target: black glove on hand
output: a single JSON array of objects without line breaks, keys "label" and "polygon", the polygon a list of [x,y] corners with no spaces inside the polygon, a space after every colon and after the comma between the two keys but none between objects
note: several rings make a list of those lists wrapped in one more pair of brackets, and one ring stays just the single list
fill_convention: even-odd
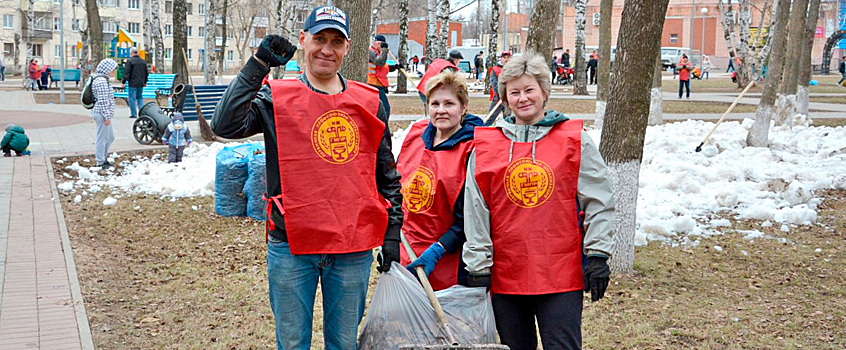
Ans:
[{"label": "black glove on hand", "polygon": [[269,67],[276,67],[285,65],[293,56],[296,50],[296,46],[292,45],[288,40],[278,35],[269,35],[264,38],[255,54],[256,57],[267,63]]},{"label": "black glove on hand", "polygon": [[591,300],[595,302],[602,298],[604,295],[610,279],[610,269],[607,263],[608,258],[595,256],[589,256],[587,265],[584,271],[584,291],[591,291]]},{"label": "black glove on hand", "polygon": [[468,287],[481,287],[490,288],[491,284],[491,278],[490,274],[480,275],[474,275],[470,274],[467,281]]},{"label": "black glove on hand", "polygon": [[380,42],[380,47],[386,49],[389,47],[388,43],[384,42]]},{"label": "black glove on hand", "polygon": [[377,257],[377,271],[384,273],[389,271],[391,267],[391,262],[400,262],[400,241],[393,239],[385,239],[380,253]]}]

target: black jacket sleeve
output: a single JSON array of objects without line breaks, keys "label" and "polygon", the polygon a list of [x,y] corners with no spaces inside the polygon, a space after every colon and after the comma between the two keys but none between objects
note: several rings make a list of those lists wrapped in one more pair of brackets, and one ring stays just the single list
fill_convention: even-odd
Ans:
[{"label": "black jacket sleeve", "polygon": [[401,228],[403,220],[401,187],[400,180],[401,177],[396,168],[396,162],[393,155],[392,150],[391,132],[388,124],[388,118],[384,108],[380,102],[379,110],[377,115],[386,125],[380,145],[377,154],[376,180],[379,193],[390,202],[391,208],[387,208],[388,216],[388,228],[384,239],[390,239],[399,240],[399,229]]}]

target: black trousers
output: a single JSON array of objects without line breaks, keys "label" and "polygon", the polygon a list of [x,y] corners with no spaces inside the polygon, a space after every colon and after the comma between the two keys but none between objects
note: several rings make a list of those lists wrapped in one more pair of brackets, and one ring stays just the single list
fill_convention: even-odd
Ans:
[{"label": "black trousers", "polygon": [[379,97],[383,107],[385,109],[386,115],[389,119],[390,117],[391,109],[389,101],[387,95],[387,88],[382,86],[370,85],[371,86],[377,88],[379,91]]},{"label": "black trousers", "polygon": [[492,294],[492,302],[496,323],[496,327],[502,343],[509,346],[511,350],[536,350],[538,341],[536,335],[535,318],[540,330],[541,340],[544,350],[581,349],[581,326],[583,290],[543,295],[520,295]]},{"label": "black trousers", "polygon": [[683,95],[683,93],[686,89],[686,97],[688,97],[689,99],[690,93],[690,81],[688,80],[679,80],[679,91],[678,95],[680,99]]}]

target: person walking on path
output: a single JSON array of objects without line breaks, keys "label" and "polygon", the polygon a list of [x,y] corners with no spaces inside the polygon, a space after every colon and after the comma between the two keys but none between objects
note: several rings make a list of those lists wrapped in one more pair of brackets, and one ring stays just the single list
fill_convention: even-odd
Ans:
[{"label": "person walking on path", "polygon": [[139,51],[137,47],[130,48],[130,59],[126,62],[124,72],[122,83],[125,84],[128,82],[128,101],[130,109],[130,118],[136,118],[138,111],[143,105],[143,89],[146,85],[148,81],[148,73],[146,61],[139,56]]},{"label": "person walking on path", "polygon": [[570,67],[570,54],[569,49],[566,49],[562,56],[560,60],[562,62],[560,62],[563,67],[568,68]]},{"label": "person walking on path", "polygon": [[550,94],[550,72],[543,56],[532,52],[514,58],[503,67],[499,87],[508,115],[494,127],[475,128],[474,149],[468,159],[464,201],[466,241],[462,256],[469,272],[468,285],[472,287],[489,287],[497,329],[502,343],[514,350],[534,350],[538,348],[536,321],[540,329],[543,349],[581,349],[581,323],[584,291],[589,291],[592,302],[603,298],[610,279],[610,269],[607,264],[614,248],[613,233],[614,214],[613,194],[606,166],[597,148],[579,120],[570,120],[559,112],[544,109]]},{"label": "person walking on path", "polygon": [[503,66],[511,59],[512,53],[509,51],[502,51],[500,54],[500,61],[493,67],[489,69],[488,73],[490,81],[490,95],[489,99],[490,101],[489,112],[493,109],[500,100],[498,85],[499,74],[500,74]]},{"label": "person walking on path", "polygon": [[597,76],[596,78],[597,73],[598,63],[598,56],[595,52],[590,55],[590,58],[587,63],[587,68],[589,81],[588,84],[596,84]]},{"label": "person walking on path", "polygon": [[699,79],[701,80],[703,76],[704,76],[707,81],[709,78],[709,74],[712,67],[712,65],[710,57],[706,55],[704,55],[702,65],[702,71]]},{"label": "person walking on path", "polygon": [[379,91],[379,97],[387,115],[390,119],[390,113],[391,109],[389,101],[387,97],[387,89],[389,85],[389,81],[387,75],[391,69],[387,64],[389,46],[384,35],[376,34],[369,49],[367,83],[375,88]]},{"label": "person walking on path", "polygon": [[678,98],[681,99],[686,88],[686,98],[689,99],[690,97],[690,78],[692,66],[688,59],[687,55],[683,54],[677,66],[677,70],[679,75],[679,89]]},{"label": "person walking on path", "polygon": [[5,129],[6,133],[0,142],[0,147],[2,150],[4,157],[11,157],[11,151],[14,150],[17,156],[23,156],[29,145],[30,141],[23,127],[13,124],[8,124]]},{"label": "person walking on path", "polygon": [[405,138],[396,164],[403,178],[403,209],[404,215],[403,232],[412,248],[419,257],[414,261],[401,249],[401,263],[412,271],[418,266],[423,267],[434,290],[442,290],[458,284],[467,285],[467,272],[460,256],[461,249],[465,241],[463,211],[463,191],[467,157],[472,149],[473,130],[484,122],[478,117],[468,113],[469,94],[466,81],[456,72],[446,69],[426,83],[427,112],[429,119],[415,123]]},{"label": "person walking on path", "polygon": [[552,79],[551,81],[553,85],[555,84],[558,68],[558,58],[557,56],[553,56],[549,67],[552,75]]},{"label": "person walking on path", "polygon": [[5,81],[5,69],[6,69],[4,61],[5,61],[5,57],[4,56],[0,56],[0,81]]},{"label": "person walking on path", "polygon": [[25,88],[28,92],[30,90],[35,91],[40,89],[40,85],[39,81],[41,73],[39,68],[37,64],[37,60],[31,58],[28,70],[28,76],[27,76],[29,80],[25,86]]},{"label": "person walking on path", "polygon": [[97,66],[96,71],[97,76],[92,80],[91,87],[95,103],[91,113],[96,125],[95,152],[96,163],[98,167],[108,168],[112,166],[107,160],[109,148],[114,140],[114,132],[111,124],[111,120],[114,115],[115,110],[114,91],[109,82],[109,77],[116,69],[118,65],[114,60],[107,58],[101,61]]},{"label": "person walking on path", "polygon": [[484,68],[484,66],[483,51],[481,51],[475,56],[474,61],[474,63],[476,75],[476,80],[479,81],[482,79],[482,75]]},{"label": "person walking on path", "polygon": [[348,14],[335,6],[320,6],[311,11],[298,38],[305,57],[304,71],[295,79],[263,80],[273,67],[283,66],[295,53],[297,47],[278,35],[267,35],[238,75],[229,85],[217,107],[210,126],[217,135],[227,138],[244,138],[263,132],[267,154],[267,173],[268,219],[265,227],[267,238],[267,270],[271,308],[274,316],[277,349],[306,350],[310,348],[314,302],[318,281],[322,289],[324,337],[326,349],[355,349],[358,326],[363,316],[374,248],[381,246],[377,270],[386,273],[393,262],[399,261],[399,233],[403,219],[400,177],[391,150],[391,139],[387,116],[374,87],[345,79],[338,71],[350,47]]},{"label": "person walking on path", "polygon": [[838,81],[838,85],[844,84],[843,83],[846,79],[846,55],[844,55],[841,59],[838,69],[841,75],[841,79]]}]

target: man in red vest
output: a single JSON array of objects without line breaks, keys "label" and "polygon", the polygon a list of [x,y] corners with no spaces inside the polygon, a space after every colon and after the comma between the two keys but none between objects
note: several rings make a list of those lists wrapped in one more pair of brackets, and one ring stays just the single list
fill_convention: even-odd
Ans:
[{"label": "man in red vest", "polygon": [[387,89],[389,86],[389,81],[387,75],[391,68],[387,64],[389,47],[383,34],[376,34],[369,49],[368,58],[368,68],[367,83],[372,86],[378,89],[380,101],[385,108],[388,117],[390,117],[390,105],[387,96]]},{"label": "man in red vest", "polygon": [[267,154],[268,221],[266,225],[268,274],[270,301],[276,324],[277,349],[310,349],[314,300],[319,280],[323,296],[324,338],[328,349],[356,349],[357,326],[362,319],[373,256],[371,249],[382,246],[377,269],[385,273],[393,261],[399,261],[399,233],[403,216],[400,178],[391,150],[391,140],[385,112],[375,88],[346,79],[337,72],[350,48],[349,25],[347,14],[336,6],[321,6],[312,11],[299,35],[299,43],[304,52],[304,71],[298,78],[263,81],[272,67],[283,66],[294,54],[296,47],[280,36],[272,35],[266,37],[225,93],[210,124],[217,135],[228,138],[242,138],[263,132]]},{"label": "man in red vest", "polygon": [[498,93],[498,81],[502,68],[510,59],[513,54],[509,51],[503,51],[500,55],[500,62],[495,65],[494,67],[490,68],[488,74],[490,78],[490,86],[491,86],[489,99],[491,103],[489,109],[489,111],[493,109],[500,100],[500,97]]}]

